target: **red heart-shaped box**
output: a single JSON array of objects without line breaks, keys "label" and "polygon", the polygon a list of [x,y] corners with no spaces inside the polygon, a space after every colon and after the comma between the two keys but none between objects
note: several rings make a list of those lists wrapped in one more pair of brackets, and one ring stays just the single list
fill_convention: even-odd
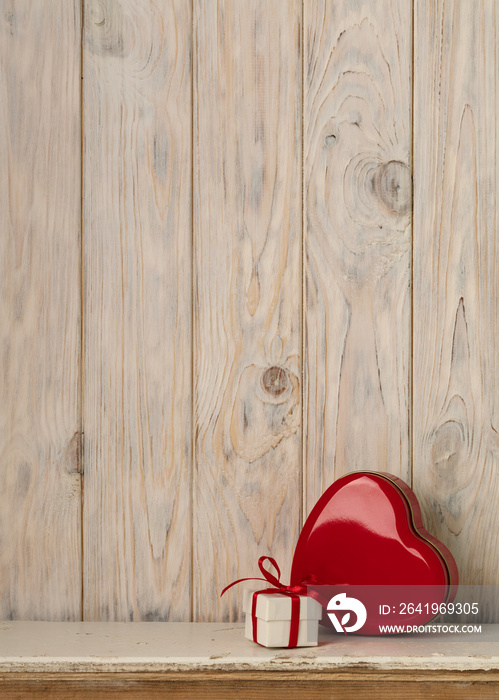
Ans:
[{"label": "red heart-shaped box", "polygon": [[[413,491],[398,477],[385,473],[364,471],[347,474],[333,483],[319,499],[305,523],[295,550],[291,574],[291,586],[314,577],[321,584],[331,586],[331,595],[342,592],[362,600],[367,610],[367,619],[362,628],[354,632],[361,634],[386,634],[379,627],[389,625],[421,625],[436,617],[442,604],[453,600],[457,589],[458,573],[455,561],[448,549],[424,529],[419,504]],[[330,624],[325,610],[323,622]],[[345,612],[344,621],[351,616]]]}]

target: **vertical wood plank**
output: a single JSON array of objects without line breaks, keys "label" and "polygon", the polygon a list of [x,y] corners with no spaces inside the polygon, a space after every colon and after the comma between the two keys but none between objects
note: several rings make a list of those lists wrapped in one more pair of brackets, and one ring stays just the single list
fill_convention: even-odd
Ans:
[{"label": "vertical wood plank", "polygon": [[190,45],[192,25],[190,3],[179,0],[161,3],[126,0],[86,0],[85,5],[84,90],[84,151],[85,371],[84,396],[85,442],[84,561],[84,618],[106,620],[189,620],[190,594],[191,364],[191,76]]},{"label": "vertical wood plank", "polygon": [[80,2],[45,3],[28,0],[0,0],[0,280],[0,618],[41,620],[79,620],[81,613],[81,557],[79,445],[80,258]]},{"label": "vertical wood plank", "polygon": [[291,557],[300,524],[300,490],[301,456],[300,430],[301,176],[301,3],[260,0],[246,2],[194,0],[194,127],[195,363],[196,466],[194,484],[194,619],[237,618],[240,595],[235,589],[221,600],[218,595],[225,585],[239,576],[258,575],[258,555],[273,554],[281,565],[284,581],[289,575]]},{"label": "vertical wood plank", "polygon": [[498,57],[499,25],[497,4],[492,0],[481,0],[471,3],[416,0],[415,83],[415,209],[414,270],[414,480],[430,528],[450,548],[457,560],[462,584],[498,584],[499,543],[497,508],[499,501],[499,357],[497,338],[499,334],[499,274],[497,213],[499,184],[497,150],[499,131],[498,109],[499,99]]},{"label": "vertical wood plank", "polygon": [[304,439],[307,468],[304,501],[307,512],[332,480],[349,471],[365,469],[386,470],[410,480],[409,449],[411,174],[411,97],[412,3],[408,0],[396,3],[392,0],[353,2],[346,0],[305,0],[304,125],[305,286]]}]

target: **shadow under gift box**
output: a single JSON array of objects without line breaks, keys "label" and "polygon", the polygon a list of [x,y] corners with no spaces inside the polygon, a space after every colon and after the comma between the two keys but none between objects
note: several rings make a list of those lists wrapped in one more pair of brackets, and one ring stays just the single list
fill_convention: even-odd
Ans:
[{"label": "shadow under gift box", "polygon": [[[343,590],[349,596],[353,595],[352,587],[363,587],[369,598],[367,622],[355,634],[383,634],[379,626],[399,624],[422,625],[435,618],[433,604],[452,601],[457,591],[458,573],[454,559],[448,549],[424,529],[418,500],[410,487],[398,477],[385,473],[365,471],[347,474],[333,483],[318,500],[304,525],[295,550],[291,574],[291,586],[313,576],[323,585],[336,587],[329,593],[333,595]],[[412,615],[401,616],[403,602],[411,604]],[[325,625],[332,626],[325,609],[321,620]]]},{"label": "shadow under gift box", "polygon": [[[292,603],[290,596],[278,593],[270,594],[260,592],[257,597],[256,610],[256,619],[257,643],[267,647],[289,647]],[[299,622],[297,646],[316,646],[318,639],[318,623],[322,615],[322,607],[315,599],[305,596],[299,596],[300,602]],[[243,593],[243,611],[245,615],[245,637],[254,641],[252,611],[252,603],[254,591],[262,589],[245,589]]]}]

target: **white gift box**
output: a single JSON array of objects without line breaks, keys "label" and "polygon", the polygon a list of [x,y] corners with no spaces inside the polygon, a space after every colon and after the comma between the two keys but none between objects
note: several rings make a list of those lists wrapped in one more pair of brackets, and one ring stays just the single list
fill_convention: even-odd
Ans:
[{"label": "white gift box", "polygon": [[[291,616],[291,597],[284,594],[270,594],[260,593],[257,598],[256,610],[257,624],[257,640],[259,644],[268,647],[289,647]],[[322,607],[315,599],[305,596],[300,596],[300,615],[297,646],[316,646],[318,642],[318,623],[322,616]],[[254,590],[243,590],[243,610],[246,615],[245,620],[245,637],[253,641],[252,604]]]}]

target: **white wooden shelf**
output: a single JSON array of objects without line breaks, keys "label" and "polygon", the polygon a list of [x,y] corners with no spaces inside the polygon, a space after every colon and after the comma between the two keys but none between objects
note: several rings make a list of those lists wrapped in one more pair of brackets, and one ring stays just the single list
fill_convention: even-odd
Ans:
[{"label": "white wooden shelf", "polygon": [[[306,697],[349,697],[347,690],[368,682],[374,698],[377,684],[386,692],[389,684],[401,686],[405,697],[425,697],[410,694],[415,683],[419,691],[438,682],[440,691],[451,688],[450,697],[474,697],[473,688],[479,693],[475,697],[499,697],[499,625],[484,625],[481,636],[421,634],[380,638],[355,636],[342,637],[321,629],[319,647],[296,649],[266,649],[244,639],[242,625],[229,623],[82,623],[2,622],[0,627],[0,673],[2,697],[51,697],[68,697],[57,692],[70,683],[73,697],[111,697],[117,682],[120,687],[120,697],[126,697],[127,687],[136,688],[132,697],[185,697],[193,683],[202,684],[205,697],[224,697],[223,691],[237,681],[239,697],[261,697],[257,694],[244,695],[245,682],[251,690],[279,681],[279,688],[287,687],[286,698],[294,697],[291,691],[312,683]],[[467,686],[467,695],[459,695],[459,688]],[[273,690],[273,699],[281,696]]]}]

